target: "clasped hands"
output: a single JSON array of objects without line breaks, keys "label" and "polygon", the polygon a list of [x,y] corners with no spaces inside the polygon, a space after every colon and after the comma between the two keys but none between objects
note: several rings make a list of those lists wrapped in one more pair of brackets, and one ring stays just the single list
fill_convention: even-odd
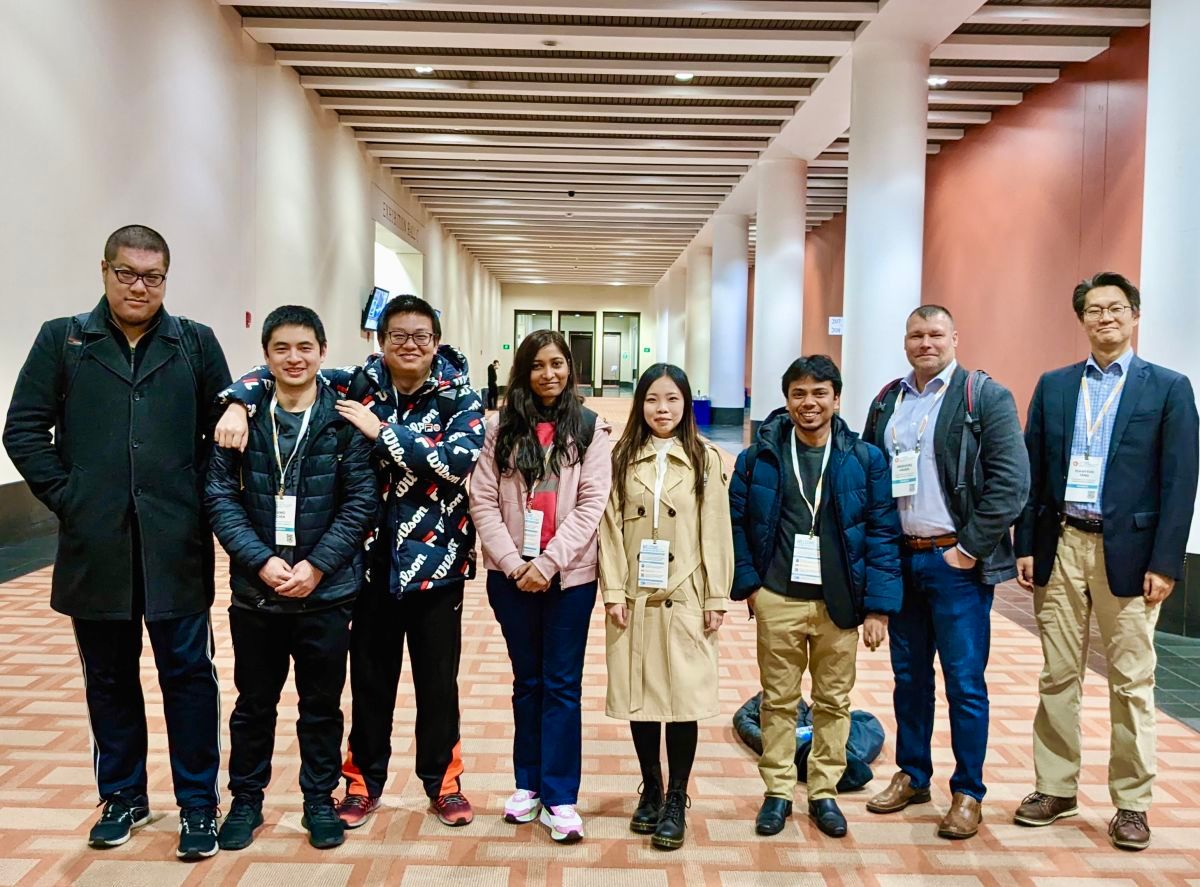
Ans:
[{"label": "clasped hands", "polygon": [[293,566],[277,556],[271,556],[258,573],[260,579],[282,597],[295,598],[307,598],[320,583],[324,573],[304,559]]}]

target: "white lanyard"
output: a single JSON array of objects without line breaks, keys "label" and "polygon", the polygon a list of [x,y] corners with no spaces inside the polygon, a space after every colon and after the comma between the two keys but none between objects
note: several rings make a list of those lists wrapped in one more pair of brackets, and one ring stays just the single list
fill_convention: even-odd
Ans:
[{"label": "white lanyard", "polygon": [[1090,458],[1090,449],[1092,440],[1102,421],[1120,393],[1126,380],[1124,374],[1117,384],[1093,421],[1091,414],[1091,407],[1086,368],[1081,381],[1085,419],[1085,431],[1086,435],[1085,448],[1085,456]]},{"label": "white lanyard", "polygon": [[300,444],[304,437],[308,427],[313,404],[305,409],[295,443],[286,463],[283,462],[279,444],[278,429],[275,416],[275,409],[277,405],[277,396],[273,395],[270,406],[270,415],[275,456],[277,464],[280,468],[280,476],[278,496],[283,497],[285,493],[287,471],[300,448]]},{"label": "white lanyard", "polygon": [[[948,384],[943,384],[937,393],[933,397],[931,405],[922,418],[918,428],[914,447],[914,451],[919,452],[921,448],[921,442],[928,425],[929,419],[939,400],[945,393],[948,388]],[[892,426],[893,451],[897,454],[901,452],[897,436],[898,414],[905,395],[905,387],[901,386],[893,411],[894,420]]]},{"label": "white lanyard", "polygon": [[826,443],[822,460],[820,472],[815,491],[814,501],[810,502],[805,493],[804,486],[800,471],[797,450],[796,435],[794,430],[791,435],[791,457],[793,468],[802,498],[809,509],[812,516],[812,525],[809,532],[810,539],[814,536],[817,523],[817,514],[821,504],[821,496],[825,471],[830,457],[832,438],[832,429],[831,429]]},{"label": "white lanyard", "polygon": [[653,515],[652,520],[653,538],[657,540],[657,533],[659,526],[661,498],[663,488],[668,467],[668,457],[671,447],[656,452],[656,475],[654,493]]}]

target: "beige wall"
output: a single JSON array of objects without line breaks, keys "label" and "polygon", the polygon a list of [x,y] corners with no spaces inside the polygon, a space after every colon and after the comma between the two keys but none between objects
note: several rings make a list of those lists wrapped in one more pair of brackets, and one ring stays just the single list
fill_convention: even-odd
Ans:
[{"label": "beige wall", "polygon": [[[0,330],[0,409],[6,410],[13,383],[42,321],[92,309],[102,292],[99,264],[105,237],[118,226],[138,221],[162,231],[173,251],[165,305],[214,328],[235,373],[261,358],[259,331],[266,312],[282,302],[312,305],[321,315],[330,339],[330,364],[357,362],[372,347],[359,336],[360,309],[373,283],[374,221],[384,222],[379,191],[412,222],[411,240],[422,242],[427,220],[417,203],[370,159],[330,112],[323,111],[293,71],[276,66],[272,52],[244,36],[237,13],[207,0],[43,0],[0,4],[0,107],[6,131],[0,141],[1,266],[5,269],[6,321]],[[496,327],[500,287],[452,238],[442,248],[464,269],[453,331]],[[6,457],[0,452],[0,484],[19,479]]]},{"label": "beige wall", "polygon": [[[513,339],[516,310],[547,310],[553,312],[552,327],[560,330],[560,313],[568,316],[574,312],[595,312],[594,365],[596,381],[599,385],[602,350],[603,313],[640,313],[640,327],[637,360],[640,371],[661,359],[655,352],[655,317],[652,306],[652,287],[597,285],[569,285],[504,283],[501,290],[500,318],[487,360],[500,359],[500,379],[506,379],[511,367],[515,346]],[[623,368],[622,378],[627,379],[632,370],[632,351],[629,366]],[[510,351],[501,349],[504,343],[510,344]],[[652,349],[649,353],[643,352],[645,347]]]}]

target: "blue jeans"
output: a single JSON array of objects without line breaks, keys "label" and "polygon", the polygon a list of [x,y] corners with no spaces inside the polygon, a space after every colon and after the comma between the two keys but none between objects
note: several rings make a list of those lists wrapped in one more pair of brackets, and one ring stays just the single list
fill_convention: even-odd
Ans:
[{"label": "blue jeans", "polygon": [[950,781],[951,791],[982,800],[986,791],[982,776],[989,729],[989,705],[985,676],[990,647],[990,617],[994,587],[979,581],[974,570],[957,570],[944,562],[942,549],[919,552],[903,551],[904,602],[900,614],[889,619],[891,661],[895,678],[894,705],[897,722],[897,763],[901,771],[909,775],[913,788],[928,788],[933,774],[931,747],[935,709],[934,654],[940,659],[949,707],[952,748],[957,765]]},{"label": "blue jeans", "polygon": [[557,576],[546,592],[523,592],[500,571],[487,571],[487,596],[503,632],[514,674],[513,697],[515,731],[513,756],[516,788],[538,793],[546,806],[576,804],[581,774],[581,685],[588,629],[597,594],[597,582],[562,589]]}]

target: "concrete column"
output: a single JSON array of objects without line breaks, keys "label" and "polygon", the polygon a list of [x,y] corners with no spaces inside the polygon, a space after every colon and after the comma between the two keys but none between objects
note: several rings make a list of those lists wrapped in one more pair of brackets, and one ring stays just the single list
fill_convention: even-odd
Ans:
[{"label": "concrete column", "polygon": [[710,247],[692,246],[686,256],[686,281],[687,349],[685,369],[694,395],[708,397],[710,393],[711,298],[712,252]]},{"label": "concrete column", "polygon": [[423,229],[422,240],[422,297],[436,308],[442,307],[444,300],[444,236],[440,224],[433,219]]},{"label": "concrete column", "polygon": [[762,160],[756,168],[758,186],[751,402],[751,426],[756,428],[772,410],[781,405],[780,380],[788,365],[802,353],[806,221],[807,161],[792,159]]},{"label": "concrete column", "polygon": [[709,386],[712,398],[712,424],[742,426],[745,414],[745,351],[748,292],[749,220],[746,215],[718,214],[713,218],[713,227],[709,367]]},{"label": "concrete column", "polygon": [[[1141,273],[1140,284],[1144,299],[1137,349],[1144,358],[1188,375],[1194,387],[1200,387],[1200,300],[1195,289],[1195,259],[1200,247],[1200,170],[1195,147],[1200,141],[1200,58],[1194,45],[1200,32],[1200,4],[1192,0],[1155,0],[1151,13]],[[1200,569],[1200,519],[1194,519],[1188,545],[1190,587],[1185,589],[1196,626],[1200,621]],[[1161,617],[1167,623],[1173,599],[1167,599]],[[1132,276],[1136,269],[1111,269]],[[1179,628],[1163,625],[1170,632]]]},{"label": "concrete column", "polygon": [[687,275],[686,266],[676,265],[670,269],[667,276],[668,314],[668,325],[667,362],[684,369],[687,364],[687,315],[686,311],[687,293]]},{"label": "concrete column", "polygon": [[910,370],[903,353],[903,332],[907,315],[921,303],[925,183],[929,47],[919,42],[877,42],[854,46],[853,62],[845,272],[842,415],[854,430],[861,430],[872,397],[888,381]]}]

